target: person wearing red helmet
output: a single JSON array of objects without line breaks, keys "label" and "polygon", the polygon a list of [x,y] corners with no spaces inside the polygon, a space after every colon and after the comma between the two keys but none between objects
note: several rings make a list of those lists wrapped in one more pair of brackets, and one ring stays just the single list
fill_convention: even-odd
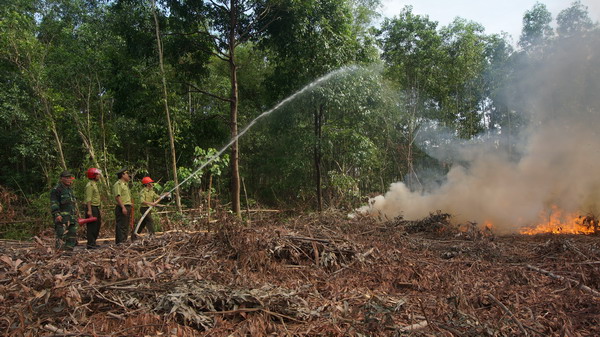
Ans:
[{"label": "person wearing red helmet", "polygon": [[86,216],[88,218],[96,217],[98,220],[87,223],[86,229],[87,245],[87,249],[94,249],[98,247],[96,241],[99,235],[101,222],[101,215],[100,210],[101,202],[100,195],[97,183],[99,180],[102,172],[96,168],[89,168],[86,173],[87,177],[89,180],[85,188],[84,201],[87,207]]},{"label": "person wearing red helmet", "polygon": [[[153,207],[159,206],[158,202],[154,202],[161,197],[154,191],[153,186],[154,181],[148,176],[147,176],[142,179],[142,183],[144,187],[140,193],[140,200],[141,204],[140,211],[142,215],[152,206]],[[140,233],[144,228],[147,228],[149,234],[154,236],[154,229],[153,220],[151,212],[149,212],[140,225],[137,233],[133,233],[132,237],[135,237],[135,235]]]}]

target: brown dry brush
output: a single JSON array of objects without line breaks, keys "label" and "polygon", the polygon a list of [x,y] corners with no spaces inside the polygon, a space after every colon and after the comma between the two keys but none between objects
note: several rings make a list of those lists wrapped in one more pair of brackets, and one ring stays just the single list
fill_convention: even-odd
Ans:
[{"label": "brown dry brush", "polygon": [[[587,291],[599,290],[600,250],[598,236],[526,236],[498,237],[474,224],[453,225],[449,215],[438,212],[418,221],[407,221],[400,218],[381,224],[370,218],[347,219],[341,214],[329,212],[253,223],[247,227],[233,219],[221,219],[216,233],[169,233],[159,237],[145,238],[123,247],[108,245],[95,251],[77,250],[70,256],[53,251],[51,237],[39,238],[34,245],[5,242],[0,247],[0,334],[16,336],[59,335],[102,335],[246,336],[250,335],[339,336],[560,336],[600,336],[600,299]],[[554,273],[564,279],[556,279],[527,267],[529,265]]]},{"label": "brown dry brush", "polygon": [[7,188],[0,185],[0,215],[2,215],[2,221],[10,221],[14,219],[17,213],[17,211],[13,204],[18,200],[18,196]]}]

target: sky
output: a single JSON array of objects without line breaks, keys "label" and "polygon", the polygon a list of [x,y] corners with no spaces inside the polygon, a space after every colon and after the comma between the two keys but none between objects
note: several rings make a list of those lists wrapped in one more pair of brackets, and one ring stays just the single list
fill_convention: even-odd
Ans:
[{"label": "sky", "polygon": [[[413,14],[428,15],[431,20],[437,21],[441,27],[448,24],[457,16],[482,24],[487,34],[491,34],[505,32],[512,36],[513,43],[518,40],[522,26],[522,19],[525,12],[533,7],[536,2],[544,3],[555,19],[558,13],[569,6],[574,0],[458,0],[382,0],[382,13],[384,17],[392,17],[399,14],[404,6],[409,5],[413,6]],[[583,5],[588,7],[591,19],[596,22],[600,21],[600,0],[580,0]]]}]

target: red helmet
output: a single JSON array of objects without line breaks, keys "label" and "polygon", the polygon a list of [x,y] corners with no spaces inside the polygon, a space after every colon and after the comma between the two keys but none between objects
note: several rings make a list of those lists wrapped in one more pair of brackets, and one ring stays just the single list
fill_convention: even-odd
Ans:
[{"label": "red helmet", "polygon": [[95,168],[89,168],[86,173],[87,177],[90,179],[94,179],[96,174],[101,174],[101,171],[99,169]]},{"label": "red helmet", "polygon": [[142,179],[142,184],[144,184],[144,185],[149,183],[153,183],[154,181],[149,177],[147,176]]}]

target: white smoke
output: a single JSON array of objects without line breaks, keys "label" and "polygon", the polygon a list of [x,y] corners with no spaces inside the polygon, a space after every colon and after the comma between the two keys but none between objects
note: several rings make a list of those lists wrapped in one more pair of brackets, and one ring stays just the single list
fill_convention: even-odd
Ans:
[{"label": "white smoke", "polygon": [[359,211],[391,218],[402,214],[407,219],[418,219],[438,210],[452,214],[456,222],[472,221],[481,224],[492,221],[496,230],[501,233],[513,232],[524,226],[538,223],[540,214],[554,204],[567,213],[586,214],[600,209],[600,110],[600,45],[597,38],[571,39],[564,45],[555,47],[543,63],[524,77],[528,83],[516,83],[518,90],[528,99],[519,106],[528,106],[530,125],[523,131],[519,159],[510,158],[500,145],[494,142],[465,143],[455,147],[444,146],[429,154],[439,159],[441,154],[451,154],[453,164],[444,180],[437,189],[428,192],[412,191],[402,182],[394,183],[385,195],[372,198],[368,204]]}]

